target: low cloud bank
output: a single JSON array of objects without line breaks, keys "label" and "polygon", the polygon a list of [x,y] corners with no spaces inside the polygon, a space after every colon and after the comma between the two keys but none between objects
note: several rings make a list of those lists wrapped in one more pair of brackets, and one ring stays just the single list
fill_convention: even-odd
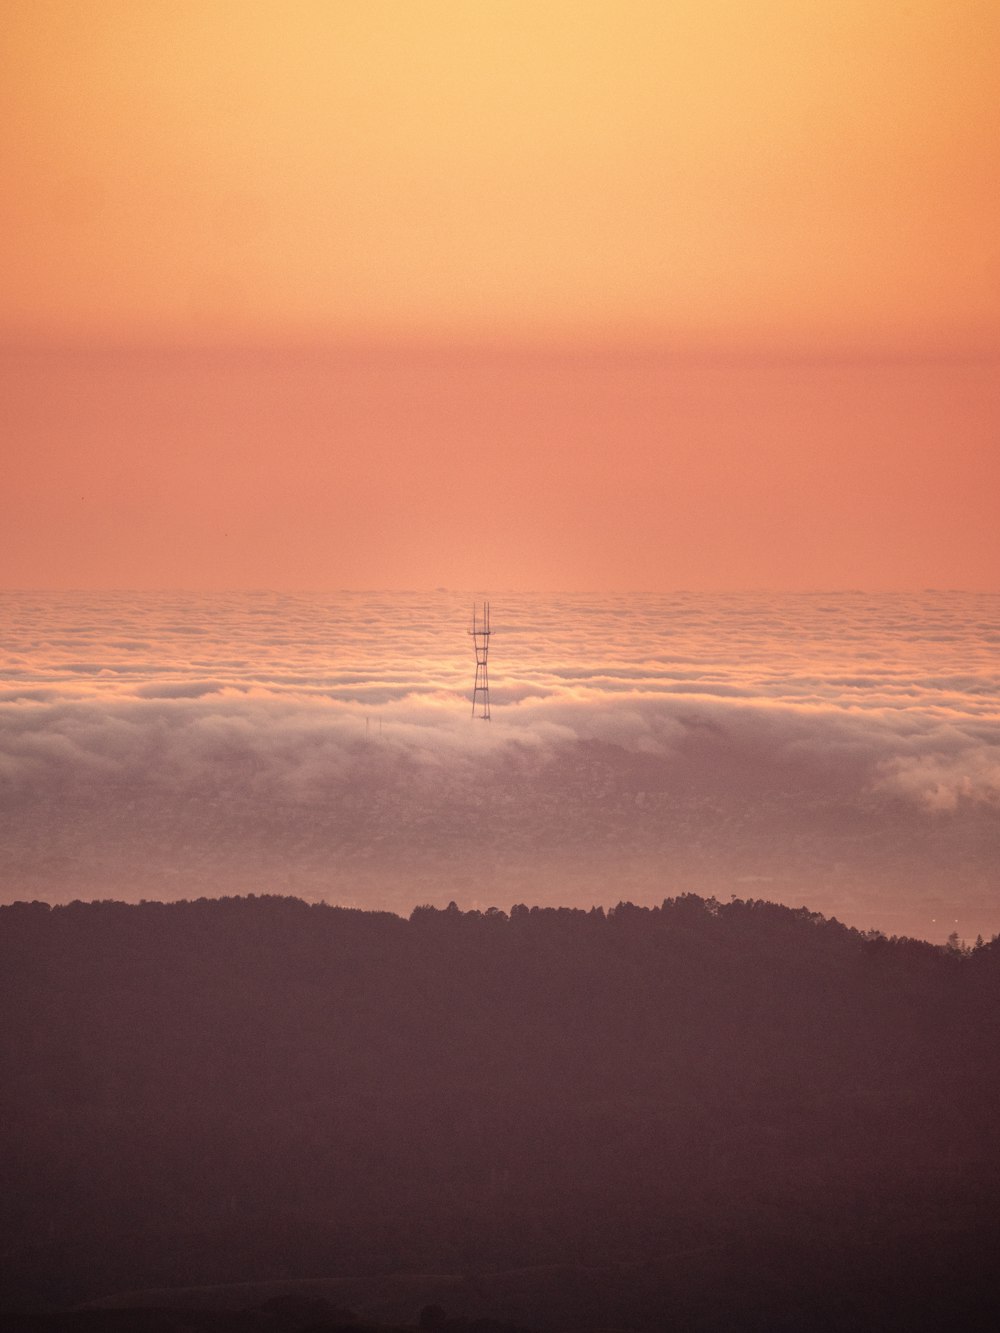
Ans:
[{"label": "low cloud bank", "polygon": [[375,745],[421,766],[474,767],[513,749],[550,761],[564,746],[597,743],[673,767],[714,765],[721,788],[738,778],[796,772],[814,786],[858,792],[890,790],[928,808],[952,809],[961,799],[995,804],[1000,793],[1000,725],[957,710],[827,706],[690,694],[666,696],[634,690],[611,694],[592,689],[493,705],[494,721],[488,726],[473,720],[465,697],[436,690],[368,704],[261,689],[244,691],[195,683],[144,692],[137,698],[45,693],[23,695],[0,702],[0,770],[8,795],[39,786],[89,783],[95,774],[148,783],[166,791],[211,778],[223,785],[248,766],[274,784],[291,786],[335,780],[359,750]]},{"label": "low cloud bank", "polygon": [[0,857],[2,897],[142,896],[281,889],[407,910],[419,899],[563,895],[564,900],[654,899],[674,889],[746,894],[746,886],[766,882],[769,896],[807,903],[852,921],[933,936],[955,921],[969,934],[999,930],[1000,683],[995,653],[997,600],[932,598],[922,607],[799,599],[652,600],[639,629],[614,599],[585,605],[526,599],[496,618],[493,723],[471,719],[469,648],[455,632],[456,598],[386,598],[374,607],[354,599],[204,599],[188,607],[174,599],[99,599],[81,608],[69,600],[21,598],[7,652],[7,687],[0,696],[0,798],[8,831]]}]

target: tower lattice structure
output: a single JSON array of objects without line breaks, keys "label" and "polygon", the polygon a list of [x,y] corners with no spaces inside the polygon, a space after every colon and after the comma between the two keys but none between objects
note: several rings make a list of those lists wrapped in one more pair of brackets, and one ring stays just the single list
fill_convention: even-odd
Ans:
[{"label": "tower lattice structure", "polygon": [[473,607],[472,627],[468,632],[474,641],[476,664],[476,670],[472,704],[472,717],[478,716],[484,720],[490,721],[490,709],[488,663],[489,644],[491,631],[490,624],[490,603],[484,600],[481,621],[478,617],[477,608]]}]

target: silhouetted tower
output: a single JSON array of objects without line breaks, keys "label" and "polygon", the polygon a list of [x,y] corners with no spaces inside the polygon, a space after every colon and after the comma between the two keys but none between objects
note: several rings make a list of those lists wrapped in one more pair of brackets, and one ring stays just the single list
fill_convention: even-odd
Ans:
[{"label": "silhouetted tower", "polygon": [[468,631],[474,640],[476,663],[476,671],[472,705],[472,717],[478,716],[485,720],[490,721],[489,679],[488,674],[488,655],[490,632],[490,606],[488,601],[484,601],[481,622],[477,618],[477,609],[473,607],[472,628]]}]

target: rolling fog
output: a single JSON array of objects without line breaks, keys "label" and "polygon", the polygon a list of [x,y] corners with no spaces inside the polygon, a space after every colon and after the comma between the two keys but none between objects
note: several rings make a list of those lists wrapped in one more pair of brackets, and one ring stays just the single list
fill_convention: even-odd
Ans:
[{"label": "rolling fog", "polygon": [[184,898],[239,893],[277,893],[408,913],[416,903],[486,905],[653,903],[684,892],[804,905],[857,926],[939,940],[1000,932],[1000,667],[1000,596],[942,592],[908,596],[837,594],[600,597],[493,593],[492,723],[471,720],[471,597],[442,590],[432,594],[2,594],[0,707],[1,899]]}]

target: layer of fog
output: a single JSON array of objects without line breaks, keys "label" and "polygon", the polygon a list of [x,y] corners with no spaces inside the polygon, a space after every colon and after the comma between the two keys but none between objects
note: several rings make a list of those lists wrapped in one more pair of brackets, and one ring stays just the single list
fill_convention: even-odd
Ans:
[{"label": "layer of fog", "polygon": [[468,600],[443,592],[434,595],[346,594],[335,597],[5,596],[4,685],[0,695],[0,785],[5,831],[0,857],[2,897],[187,897],[224,892],[286,892],[407,912],[418,901],[507,906],[514,901],[653,901],[683,890],[802,903],[859,925],[942,938],[954,928],[967,938],[1000,930],[1000,668],[1000,598],[981,595],[610,598],[494,598],[492,722],[471,719]]}]

